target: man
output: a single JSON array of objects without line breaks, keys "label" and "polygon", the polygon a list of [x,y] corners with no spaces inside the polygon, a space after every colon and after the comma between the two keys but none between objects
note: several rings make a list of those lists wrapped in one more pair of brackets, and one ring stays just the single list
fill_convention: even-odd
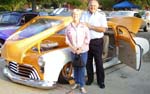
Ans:
[{"label": "man", "polygon": [[107,22],[105,14],[98,9],[99,5],[98,1],[94,0],[90,0],[88,4],[88,11],[84,12],[82,16],[81,17],[80,21],[86,23],[86,24],[90,30],[90,34],[91,38],[89,46],[88,57],[86,68],[87,70],[87,75],[88,79],[86,83],[86,85],[91,85],[94,79],[93,64],[93,58],[94,58],[96,66],[97,83],[100,88],[105,88],[104,79],[105,79],[105,75],[103,65],[102,59],[103,41],[104,32],[106,31],[107,27]]}]

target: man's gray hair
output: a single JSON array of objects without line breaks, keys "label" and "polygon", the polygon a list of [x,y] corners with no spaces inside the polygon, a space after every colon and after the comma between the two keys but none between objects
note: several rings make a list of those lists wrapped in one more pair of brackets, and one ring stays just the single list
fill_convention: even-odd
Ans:
[{"label": "man's gray hair", "polygon": [[89,0],[88,5],[89,6],[92,4],[90,3],[94,3],[93,2],[97,4],[98,8],[99,6],[99,2],[96,0]]}]

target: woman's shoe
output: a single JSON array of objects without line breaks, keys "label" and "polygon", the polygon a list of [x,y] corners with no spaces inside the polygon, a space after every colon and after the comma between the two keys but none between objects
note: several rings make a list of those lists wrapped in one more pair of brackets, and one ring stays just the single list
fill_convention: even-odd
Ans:
[{"label": "woman's shoe", "polygon": [[74,84],[71,88],[72,89],[76,89],[80,86],[78,84]]},{"label": "woman's shoe", "polygon": [[85,88],[83,87],[80,88],[82,94],[86,94],[87,92]]}]

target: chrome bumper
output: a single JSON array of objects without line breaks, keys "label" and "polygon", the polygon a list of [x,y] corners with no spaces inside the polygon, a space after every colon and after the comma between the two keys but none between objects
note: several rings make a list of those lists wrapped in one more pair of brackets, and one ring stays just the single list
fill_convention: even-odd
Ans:
[{"label": "chrome bumper", "polygon": [[44,89],[48,89],[55,88],[56,87],[56,83],[54,82],[45,81],[41,80],[34,80],[27,78],[19,76],[10,71],[6,66],[3,70],[4,75],[14,82],[25,85],[38,88]]}]

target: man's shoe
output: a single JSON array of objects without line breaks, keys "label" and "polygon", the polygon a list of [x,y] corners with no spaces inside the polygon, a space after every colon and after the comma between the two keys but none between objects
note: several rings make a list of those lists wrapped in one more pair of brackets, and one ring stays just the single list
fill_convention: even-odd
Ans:
[{"label": "man's shoe", "polygon": [[92,81],[86,81],[86,85],[91,85],[92,83]]},{"label": "man's shoe", "polygon": [[105,84],[103,83],[99,84],[98,84],[101,89],[104,89],[105,88]]}]

